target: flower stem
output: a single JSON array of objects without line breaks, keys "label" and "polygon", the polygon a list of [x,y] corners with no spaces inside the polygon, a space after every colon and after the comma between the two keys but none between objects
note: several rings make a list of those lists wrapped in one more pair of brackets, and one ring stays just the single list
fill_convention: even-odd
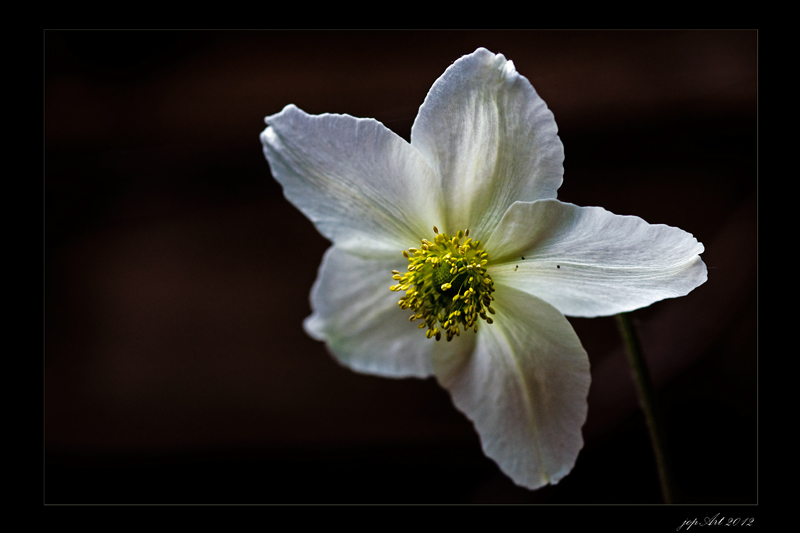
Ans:
[{"label": "flower stem", "polygon": [[633,377],[636,384],[640,406],[643,410],[655,457],[660,481],[662,496],[665,503],[671,504],[673,500],[672,480],[664,445],[655,402],[655,391],[647,367],[639,339],[631,320],[629,313],[619,313],[616,317],[620,332],[623,338],[628,358],[632,368]]}]

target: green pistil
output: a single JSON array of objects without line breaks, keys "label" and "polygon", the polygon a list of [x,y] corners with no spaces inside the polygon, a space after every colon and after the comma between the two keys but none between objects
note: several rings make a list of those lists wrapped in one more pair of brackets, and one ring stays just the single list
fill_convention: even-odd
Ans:
[{"label": "green pistil", "polygon": [[494,321],[486,313],[494,314],[494,309],[490,305],[495,291],[491,277],[485,272],[489,256],[481,247],[481,242],[469,238],[469,230],[458,232],[454,238],[442,233],[434,226],[435,238],[431,241],[422,238],[420,249],[410,248],[402,253],[409,261],[407,274],[393,271],[393,278],[399,282],[389,288],[393,291],[405,291],[405,295],[400,298],[399,305],[402,309],[410,309],[415,313],[409,317],[412,322],[419,319],[424,321],[418,328],[427,328],[426,336],[440,341],[443,330],[448,341],[459,335],[461,326],[466,331],[471,328],[477,333],[479,317],[490,324]]}]

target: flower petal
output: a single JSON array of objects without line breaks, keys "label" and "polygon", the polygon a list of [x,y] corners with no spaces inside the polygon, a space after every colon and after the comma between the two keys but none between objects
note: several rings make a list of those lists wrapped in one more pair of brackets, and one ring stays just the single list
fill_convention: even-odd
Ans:
[{"label": "flower petal", "polygon": [[449,67],[433,85],[419,111],[411,132],[411,144],[419,150],[437,173],[447,199],[447,232],[453,233],[468,227],[473,235],[489,235],[513,201],[530,201],[554,197],[563,180],[563,146],[557,135],[557,127],[552,113],[527,79],[516,72],[512,62],[479,47],[473,54],[462,57]]},{"label": "flower petal", "polygon": [[451,394],[455,405],[473,421],[484,450],[515,483],[534,490],[548,483],[556,483],[571,470],[583,444],[581,428],[586,418],[590,374],[588,357],[572,327],[564,316],[546,302],[513,288],[497,285],[494,324],[480,324],[476,348],[471,357],[434,357],[434,366],[438,380]]},{"label": "flower petal", "polygon": [[535,202],[519,202],[512,206],[485,245],[493,264],[488,270],[495,282],[512,286],[543,299],[566,315],[589,317],[616,314],[647,306],[662,299],[683,296],[707,280],[707,269],[699,255],[705,249],[692,235],[680,229],[660,224],[650,225],[639,217],[615,215],[599,207],[580,207],[555,200],[544,200]]},{"label": "flower petal", "polygon": [[311,294],[313,313],[304,323],[307,333],[314,338],[326,342],[329,349],[339,362],[355,371],[389,377],[427,377],[433,374],[432,353],[437,350],[451,355],[461,351],[471,351],[472,342],[446,343],[426,338],[425,331],[417,328],[418,322],[409,322],[412,311],[399,309],[399,293],[388,290],[392,283],[391,270],[400,268],[405,261],[387,260],[364,259],[345,252],[334,245],[326,252]]},{"label": "flower petal", "polygon": [[260,136],[275,179],[283,186],[285,196],[313,222],[321,233],[341,248],[366,257],[377,257],[397,254],[430,233],[432,226],[443,222],[442,197],[433,172],[418,152],[404,140],[373,119],[359,119],[345,115],[309,115],[290,104],[279,113],[265,119],[269,126]]}]

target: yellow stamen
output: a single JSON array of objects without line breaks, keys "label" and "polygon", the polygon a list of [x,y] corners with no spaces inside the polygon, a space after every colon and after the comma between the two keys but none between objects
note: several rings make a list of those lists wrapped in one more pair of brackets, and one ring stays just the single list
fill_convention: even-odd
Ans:
[{"label": "yellow stamen", "polygon": [[[492,279],[486,272],[488,253],[481,249],[481,243],[469,237],[469,230],[460,230],[452,237],[442,233],[434,226],[434,240],[421,239],[421,249],[410,248],[402,254],[409,262],[407,274],[400,274],[398,270],[392,271],[393,277],[399,283],[390,287],[391,291],[407,291],[397,304],[402,308],[411,310],[415,313],[409,317],[409,321],[424,320],[417,328],[427,328],[426,337],[440,339],[443,332],[448,342],[460,334],[462,325],[465,332],[471,329],[477,332],[477,322],[479,317],[489,323],[493,323],[486,313],[494,314],[494,309],[488,305],[495,298],[491,295],[495,291]],[[466,241],[462,245],[461,240],[466,237]]]}]

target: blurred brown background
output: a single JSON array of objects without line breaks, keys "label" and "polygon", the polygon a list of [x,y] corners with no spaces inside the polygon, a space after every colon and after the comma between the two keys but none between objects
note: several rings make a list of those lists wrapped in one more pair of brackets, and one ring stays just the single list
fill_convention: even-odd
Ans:
[{"label": "blurred brown background", "polygon": [[376,118],[406,139],[426,91],[451,62],[481,45],[512,60],[553,110],[565,148],[565,179],[558,198],[683,228],[705,244],[709,281],[685,298],[663,301],[635,313],[659,391],[681,501],[695,503],[756,503],[756,160],[757,32],[751,31],[260,31],[243,32],[45,31],[45,503],[658,503],[660,497],[653,459],[613,318],[570,319],[591,357],[593,378],[584,448],[572,473],[559,484],[532,493],[515,486],[482,454],[476,434],[434,380],[392,380],[356,374],[337,365],[323,347],[305,335],[300,322],[310,313],[308,295],[327,242],[283,196],[262,154],[259,138],[264,118],[292,102],[309,113],[334,112]]}]

